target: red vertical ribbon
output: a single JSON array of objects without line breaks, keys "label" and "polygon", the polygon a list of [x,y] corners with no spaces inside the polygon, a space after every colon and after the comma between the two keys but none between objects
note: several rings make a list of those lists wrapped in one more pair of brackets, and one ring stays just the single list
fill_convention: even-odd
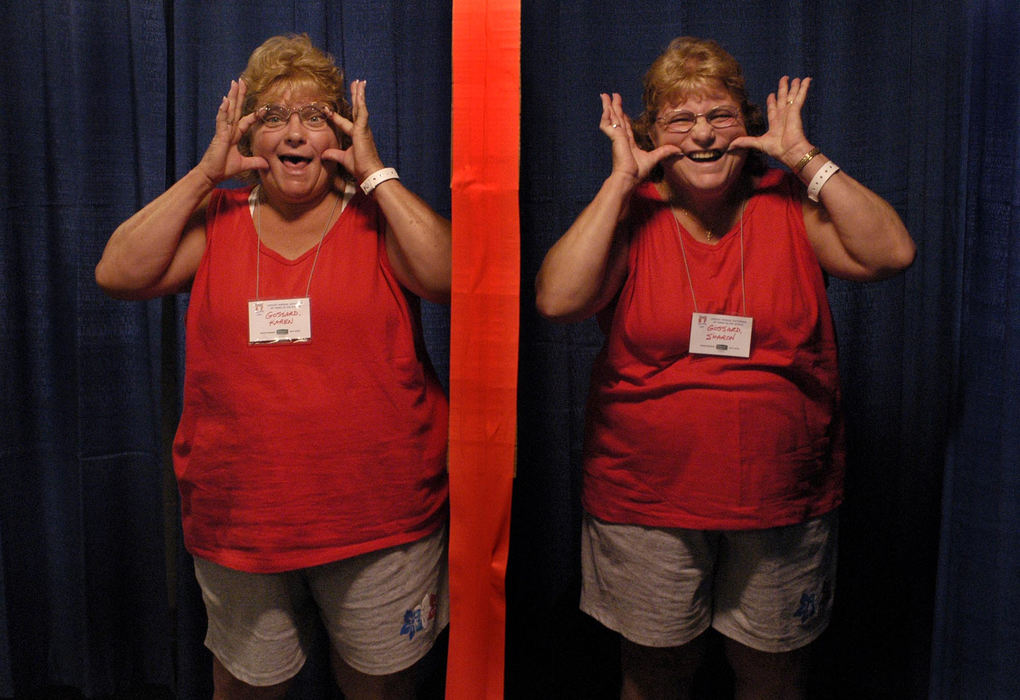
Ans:
[{"label": "red vertical ribbon", "polygon": [[520,0],[453,0],[453,77],[452,188],[453,263],[450,353],[450,575],[451,615],[446,698],[453,700],[503,700],[505,637],[505,575],[508,549],[511,494],[515,458],[520,266],[519,222]]}]

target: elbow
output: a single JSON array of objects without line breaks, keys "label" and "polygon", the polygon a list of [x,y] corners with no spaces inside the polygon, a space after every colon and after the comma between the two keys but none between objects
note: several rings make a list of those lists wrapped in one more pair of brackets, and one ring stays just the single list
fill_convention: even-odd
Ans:
[{"label": "elbow", "polygon": [[914,262],[916,255],[916,246],[908,235],[904,240],[894,248],[889,250],[882,260],[880,264],[867,268],[865,272],[858,277],[862,281],[880,281],[893,277],[909,268]]},{"label": "elbow", "polygon": [[858,259],[858,263],[861,268],[853,278],[858,277],[862,281],[876,281],[890,278],[904,271],[913,264],[917,252],[915,243],[903,224],[898,219],[889,225],[882,234],[885,244],[877,250],[870,257],[866,256]]},{"label": "elbow", "polygon": [[545,295],[536,294],[536,308],[539,314],[545,319],[555,321],[559,319],[561,313],[556,304]]},{"label": "elbow", "polygon": [[910,267],[913,263],[916,257],[916,245],[904,228],[900,237],[897,245],[891,249],[881,272],[881,277],[890,277],[903,271]]},{"label": "elbow", "polygon": [[147,289],[133,286],[121,275],[112,270],[110,264],[101,260],[97,265],[94,272],[94,278],[98,287],[109,297],[120,300],[146,300],[155,296]]},{"label": "elbow", "polygon": [[907,239],[901,249],[898,261],[898,269],[902,271],[910,267],[913,263],[916,257],[916,245],[912,239],[907,234]]},{"label": "elbow", "polygon": [[561,323],[570,323],[583,320],[592,314],[586,309],[580,308],[562,296],[551,293],[539,283],[536,287],[536,309],[541,316],[550,321]]},{"label": "elbow", "polygon": [[433,270],[430,274],[422,275],[415,275],[406,270],[402,275],[398,274],[398,279],[405,288],[417,297],[436,304],[449,305],[451,301],[452,282],[449,267],[441,270]]},{"label": "elbow", "polygon": [[421,298],[432,303],[445,306],[449,306],[451,302],[451,291],[448,287],[444,289],[432,290],[426,291],[419,295]]},{"label": "elbow", "polygon": [[543,283],[541,271],[535,282],[535,305],[538,312],[544,319],[556,321],[562,313],[555,295],[550,293],[547,285]]},{"label": "elbow", "polygon": [[442,305],[447,305],[451,304],[452,282],[451,268],[447,265],[443,265],[439,270],[434,271],[432,275],[425,279],[419,280],[420,297],[430,302]]},{"label": "elbow", "polygon": [[109,264],[105,263],[102,259],[95,267],[94,278],[97,285],[105,294],[114,298],[124,298],[124,290],[116,284],[115,280],[109,269]]}]

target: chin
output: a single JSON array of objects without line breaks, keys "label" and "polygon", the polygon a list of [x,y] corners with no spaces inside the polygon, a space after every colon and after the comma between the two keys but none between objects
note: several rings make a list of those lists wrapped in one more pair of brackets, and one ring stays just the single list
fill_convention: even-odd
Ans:
[{"label": "chin", "polygon": [[676,174],[685,186],[706,193],[719,193],[727,191],[739,183],[742,170],[742,164],[711,172],[686,172],[680,169]]},{"label": "chin", "polygon": [[303,177],[299,179],[286,178],[280,179],[274,179],[271,186],[285,197],[301,199],[312,197],[321,190],[329,188],[330,178],[321,176],[313,178],[307,178]]}]

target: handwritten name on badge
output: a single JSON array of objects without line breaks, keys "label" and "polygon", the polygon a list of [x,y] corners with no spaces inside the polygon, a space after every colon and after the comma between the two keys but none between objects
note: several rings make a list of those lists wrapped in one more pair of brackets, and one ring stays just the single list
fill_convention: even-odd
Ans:
[{"label": "handwritten name on badge", "polygon": [[249,344],[309,342],[311,337],[310,301],[308,297],[301,298],[249,301]]},{"label": "handwritten name on badge", "polygon": [[750,354],[753,321],[751,317],[699,313],[695,312],[692,317],[690,353],[748,358]]}]

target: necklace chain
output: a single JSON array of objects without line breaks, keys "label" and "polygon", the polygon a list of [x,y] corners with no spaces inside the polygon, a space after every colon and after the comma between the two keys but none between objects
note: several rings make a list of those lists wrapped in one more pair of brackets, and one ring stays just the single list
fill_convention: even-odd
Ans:
[{"label": "necklace chain", "polygon": [[704,231],[706,236],[706,240],[711,243],[713,240],[714,236],[713,232],[702,224],[701,220],[696,217],[688,210],[678,205],[677,208],[690,219],[696,221]]},{"label": "necklace chain", "polygon": [[[261,237],[261,191],[255,203],[256,208],[255,227],[257,236],[256,265],[256,286],[255,299],[258,300],[260,291],[260,267],[262,242]],[[317,243],[315,255],[313,259],[306,288],[305,298],[310,297],[310,288],[313,276],[323,241],[326,234],[329,230],[332,219],[338,205],[342,197],[338,195],[335,200],[332,208],[327,218],[325,226]]]},{"label": "necklace chain", "polygon": [[[685,246],[679,222],[675,212],[671,205],[670,210],[681,247],[682,255],[692,297],[692,302],[696,313],[699,311],[694,290],[693,280],[691,275],[687,258]],[[744,246],[743,221],[746,204],[746,200],[741,204],[740,215],[739,236],[740,234],[741,270],[742,314],[746,316],[746,293],[744,263]],[[682,208],[679,208],[685,213],[691,215]],[[711,240],[711,234],[708,239]]]}]

